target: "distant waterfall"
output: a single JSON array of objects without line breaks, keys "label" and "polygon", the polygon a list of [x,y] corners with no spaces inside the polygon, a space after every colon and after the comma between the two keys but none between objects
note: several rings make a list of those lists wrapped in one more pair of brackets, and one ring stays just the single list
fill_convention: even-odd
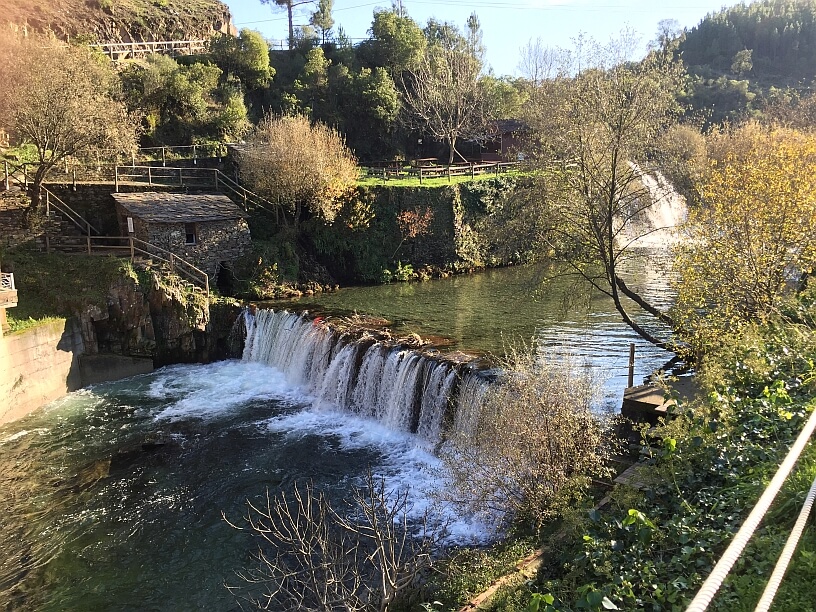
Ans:
[{"label": "distant waterfall", "polygon": [[375,419],[392,429],[414,433],[431,444],[439,443],[449,430],[466,435],[473,431],[478,420],[480,401],[488,383],[473,370],[402,347],[389,345],[370,339],[357,340],[341,335],[326,324],[316,324],[304,316],[283,311],[258,310],[255,315],[244,313],[247,332],[243,360],[267,363],[282,371],[291,383],[301,386],[313,396],[317,405],[337,407],[359,415]]},{"label": "distant waterfall", "polygon": [[627,242],[631,242],[632,246],[648,248],[664,247],[673,244],[676,240],[675,230],[687,217],[687,208],[685,199],[677,193],[669,181],[659,172],[643,173],[636,164],[631,164],[633,170],[638,174],[645,190],[645,195],[652,201],[645,203],[636,200],[634,205],[641,209],[630,219],[628,227],[624,229],[622,238]]}]

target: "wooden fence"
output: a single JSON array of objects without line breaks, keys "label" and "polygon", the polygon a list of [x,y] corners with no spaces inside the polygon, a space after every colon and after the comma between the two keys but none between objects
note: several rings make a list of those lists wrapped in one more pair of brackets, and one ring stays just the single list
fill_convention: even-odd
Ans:
[{"label": "wooden fence", "polygon": [[402,166],[396,165],[377,167],[366,167],[362,168],[365,175],[369,177],[381,178],[385,180],[409,177],[417,177],[421,185],[424,179],[446,177],[449,181],[452,177],[465,176],[474,177],[487,174],[499,174],[510,170],[518,166],[519,162],[491,162],[489,163],[473,163],[444,166],[438,165],[428,165]]}]

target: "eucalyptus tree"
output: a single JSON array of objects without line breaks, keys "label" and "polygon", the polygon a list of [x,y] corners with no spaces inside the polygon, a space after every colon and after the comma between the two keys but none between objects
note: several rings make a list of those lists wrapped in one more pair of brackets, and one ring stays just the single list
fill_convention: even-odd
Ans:
[{"label": "eucalyptus tree", "polygon": [[638,238],[637,221],[655,202],[644,187],[643,178],[654,169],[650,154],[662,132],[674,123],[680,110],[676,97],[683,80],[684,68],[667,54],[653,52],[640,62],[626,61],[634,45],[625,36],[604,48],[590,41],[580,40],[570,66],[559,71],[559,75],[535,88],[526,121],[531,129],[530,162],[539,171],[540,187],[523,214],[538,216],[534,224],[542,250],[563,262],[549,274],[564,274],[577,276],[602,293],[610,297],[625,323],[645,339],[661,347],[670,348],[667,342],[649,331],[632,316],[633,308],[672,326],[672,319],[626,285],[620,273]]}]

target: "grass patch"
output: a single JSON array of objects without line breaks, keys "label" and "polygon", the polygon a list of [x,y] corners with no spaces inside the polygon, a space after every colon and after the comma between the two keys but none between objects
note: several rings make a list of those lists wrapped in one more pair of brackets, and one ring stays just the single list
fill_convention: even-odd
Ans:
[{"label": "grass patch", "polygon": [[20,250],[6,253],[3,259],[3,270],[13,272],[18,293],[18,306],[7,310],[9,325],[14,330],[24,329],[57,318],[71,316],[92,304],[102,306],[106,305],[108,289],[116,280],[125,276],[133,277],[134,271],[127,260],[104,256],[50,254]]},{"label": "grass patch", "polygon": [[61,317],[50,317],[48,316],[36,319],[30,317],[25,319],[18,319],[13,316],[14,309],[7,309],[7,322],[11,333],[16,333],[25,331],[39,326],[57,322],[63,322],[66,320]]}]

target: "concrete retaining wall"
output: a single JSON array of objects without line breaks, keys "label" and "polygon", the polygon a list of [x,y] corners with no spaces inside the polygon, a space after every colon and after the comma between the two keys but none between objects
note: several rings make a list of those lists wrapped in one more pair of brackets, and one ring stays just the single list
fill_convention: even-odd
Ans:
[{"label": "concrete retaining wall", "polygon": [[71,320],[60,320],[45,325],[41,325],[21,333],[10,334],[0,337],[0,423],[10,422],[22,417],[37,408],[81,386],[78,357],[84,350],[79,326]]},{"label": "concrete retaining wall", "polygon": [[0,424],[13,421],[23,417],[30,412],[70,392],[90,384],[119,379],[153,370],[153,359],[137,358],[115,355],[86,355],[79,324],[73,318],[38,326],[23,332],[0,336]]}]

